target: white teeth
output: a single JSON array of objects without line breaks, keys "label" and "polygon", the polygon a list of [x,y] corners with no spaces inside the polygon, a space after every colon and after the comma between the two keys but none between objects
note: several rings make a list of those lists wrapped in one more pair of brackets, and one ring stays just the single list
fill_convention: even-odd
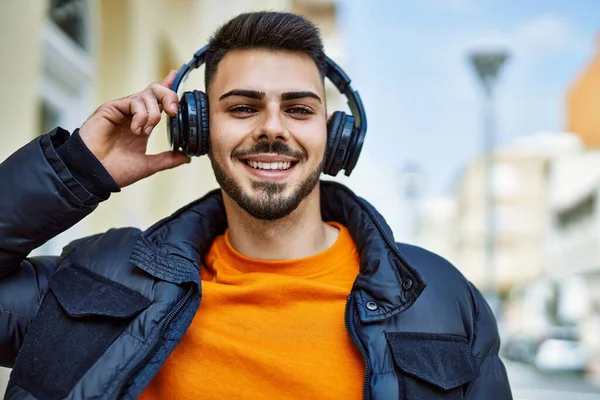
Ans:
[{"label": "white teeth", "polygon": [[247,164],[251,167],[256,169],[271,170],[286,170],[290,168],[292,163],[290,162],[272,162],[272,163],[252,161],[246,161]]}]

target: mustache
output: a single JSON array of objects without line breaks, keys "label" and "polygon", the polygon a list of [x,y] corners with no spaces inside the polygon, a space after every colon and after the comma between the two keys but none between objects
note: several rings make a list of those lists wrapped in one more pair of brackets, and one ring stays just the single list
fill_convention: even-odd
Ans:
[{"label": "mustache", "polygon": [[242,158],[259,154],[272,154],[290,157],[303,161],[307,159],[307,155],[305,151],[301,150],[296,150],[285,143],[279,141],[275,142],[260,141],[251,147],[247,149],[234,150],[231,154],[231,158]]}]

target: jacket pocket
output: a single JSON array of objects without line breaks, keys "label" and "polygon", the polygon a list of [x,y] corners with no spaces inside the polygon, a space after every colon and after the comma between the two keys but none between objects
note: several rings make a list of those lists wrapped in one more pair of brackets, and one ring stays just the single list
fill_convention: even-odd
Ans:
[{"label": "jacket pocket", "polygon": [[136,315],[149,306],[150,301],[139,293],[82,267],[70,266],[59,270],[51,279],[50,286],[28,331],[15,363],[10,380],[39,399],[47,399],[51,400],[64,398],[87,371],[122,332]]},{"label": "jacket pocket", "polygon": [[436,399],[457,400],[463,399],[463,385],[475,379],[479,374],[479,367],[466,338],[452,335],[404,332],[385,333],[397,370],[400,392],[400,399],[423,400],[432,400]]}]

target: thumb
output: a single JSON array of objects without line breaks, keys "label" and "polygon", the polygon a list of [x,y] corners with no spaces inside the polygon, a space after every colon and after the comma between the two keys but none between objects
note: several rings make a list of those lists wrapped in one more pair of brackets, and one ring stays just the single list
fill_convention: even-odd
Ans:
[{"label": "thumb", "polygon": [[180,152],[168,151],[164,152],[147,156],[148,160],[149,170],[149,174],[151,175],[162,170],[171,169],[187,163],[191,162],[191,158],[187,156]]}]

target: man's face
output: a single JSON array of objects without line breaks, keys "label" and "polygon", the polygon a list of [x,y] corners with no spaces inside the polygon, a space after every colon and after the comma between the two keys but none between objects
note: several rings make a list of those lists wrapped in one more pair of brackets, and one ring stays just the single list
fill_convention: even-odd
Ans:
[{"label": "man's face", "polygon": [[210,136],[211,144],[209,155],[217,181],[226,194],[253,217],[264,220],[276,220],[289,215],[315,189],[320,177],[326,145],[326,118],[323,83],[314,61],[307,55],[288,52],[274,52],[263,50],[235,50],[227,53],[220,63],[208,93],[210,113]]}]

